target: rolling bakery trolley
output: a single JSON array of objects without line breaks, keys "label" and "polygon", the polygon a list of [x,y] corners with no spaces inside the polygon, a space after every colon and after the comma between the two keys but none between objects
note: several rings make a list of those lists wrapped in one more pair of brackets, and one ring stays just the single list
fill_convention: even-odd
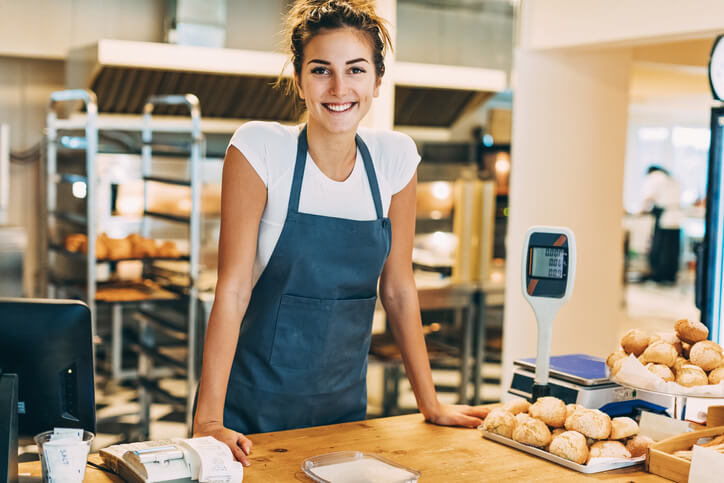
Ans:
[{"label": "rolling bakery trolley", "polygon": [[[47,249],[43,272],[49,297],[79,298],[87,302],[92,309],[94,342],[101,364],[96,366],[110,382],[138,380],[141,405],[141,422],[133,436],[148,436],[151,400],[163,401],[186,413],[189,422],[199,363],[199,320],[197,283],[200,263],[202,162],[205,158],[205,141],[201,131],[201,109],[196,96],[153,96],[144,104],[144,116],[121,120],[98,114],[98,104],[93,91],[77,89],[54,92],[49,103],[46,134],[46,207],[47,231],[44,235]],[[188,249],[115,252],[103,246],[108,240],[103,230],[119,238],[131,234],[157,247],[152,237],[169,237],[180,240]],[[187,214],[165,213],[148,200],[154,192],[179,193],[163,186],[181,187],[191,192],[190,200],[176,199],[171,205],[187,207]],[[142,182],[141,211],[129,214],[115,211],[123,189]],[[185,378],[186,395],[173,395],[159,387],[158,379],[169,376]],[[186,283],[182,286],[169,284],[155,264],[171,263],[176,271],[184,271]],[[187,122],[178,116],[173,122],[151,120],[154,109],[160,106],[167,111],[188,109]],[[138,370],[123,364],[123,356],[138,353]],[[134,267],[132,281],[115,278],[128,266]],[[124,316],[130,314],[138,323],[137,334],[124,322]],[[65,117],[64,107],[82,105],[82,112]],[[134,138],[141,133],[140,156]],[[68,242],[73,236],[80,241],[77,247]],[[122,243],[124,239],[114,238],[109,243]],[[99,140],[113,143],[99,146]],[[154,131],[163,135],[154,139]]]}]

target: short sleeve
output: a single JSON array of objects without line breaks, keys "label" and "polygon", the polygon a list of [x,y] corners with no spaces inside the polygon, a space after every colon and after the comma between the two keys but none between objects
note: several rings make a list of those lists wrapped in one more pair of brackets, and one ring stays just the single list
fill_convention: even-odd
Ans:
[{"label": "short sleeve", "polygon": [[229,146],[234,146],[241,152],[251,165],[263,182],[265,186],[269,186],[269,173],[266,147],[269,134],[264,122],[251,121],[244,124],[237,129],[229,142]]},{"label": "short sleeve", "polygon": [[414,141],[406,134],[394,132],[395,147],[394,151],[396,154],[392,156],[395,161],[393,170],[388,179],[393,195],[399,192],[406,187],[416,172],[419,163],[421,159]]}]

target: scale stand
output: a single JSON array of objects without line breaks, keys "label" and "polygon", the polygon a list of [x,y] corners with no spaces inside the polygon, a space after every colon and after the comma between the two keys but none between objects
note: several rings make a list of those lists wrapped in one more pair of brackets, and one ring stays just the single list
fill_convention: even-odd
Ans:
[{"label": "scale stand", "polygon": [[537,320],[538,334],[535,377],[531,399],[534,401],[549,394],[548,382],[549,378],[550,356],[553,323],[560,307],[569,299],[574,286],[576,262],[576,247],[574,234],[569,228],[546,226],[534,226],[527,231],[523,247],[521,273],[523,295],[533,309]]}]

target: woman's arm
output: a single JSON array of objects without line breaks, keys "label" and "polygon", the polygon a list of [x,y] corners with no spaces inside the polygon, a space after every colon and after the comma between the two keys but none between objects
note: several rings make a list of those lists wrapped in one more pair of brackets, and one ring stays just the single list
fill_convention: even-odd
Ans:
[{"label": "woman's arm", "polygon": [[392,244],[390,253],[383,270],[380,282],[380,295],[392,333],[401,351],[403,362],[420,410],[428,421],[438,424],[477,427],[489,411],[484,408],[461,405],[440,405],[434,387],[422,328],[417,290],[415,285],[412,268],[412,255],[415,227],[416,175],[404,189],[392,197],[389,213],[392,230]]},{"label": "woman's arm", "polygon": [[241,321],[247,308],[252,288],[252,269],[257,249],[258,228],[267,198],[266,188],[262,180],[239,150],[232,146],[227,151],[223,166],[218,271],[218,278],[213,305],[209,319],[204,348],[202,371],[193,431],[194,436],[211,435],[230,446],[236,458],[248,467],[249,462],[247,456],[251,448],[251,441],[242,435],[223,427],[223,413],[229,376],[236,348]]}]

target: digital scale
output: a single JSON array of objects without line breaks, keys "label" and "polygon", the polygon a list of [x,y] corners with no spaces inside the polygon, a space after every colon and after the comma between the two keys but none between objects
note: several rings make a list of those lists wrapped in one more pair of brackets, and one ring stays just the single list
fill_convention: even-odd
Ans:
[{"label": "digital scale", "polygon": [[561,227],[535,226],[528,229],[523,247],[522,262],[522,290],[524,296],[533,309],[537,319],[538,331],[537,350],[534,381],[530,392],[532,400],[549,395],[549,386],[550,353],[553,323],[558,310],[570,297],[575,282],[576,254],[575,237],[570,229]]},{"label": "digital scale", "polygon": [[671,401],[666,397],[646,396],[646,401],[636,399],[637,395],[634,389],[621,386],[611,381],[603,359],[583,354],[574,354],[550,357],[553,322],[558,310],[570,297],[574,286],[576,265],[576,250],[575,237],[570,229],[562,227],[534,226],[527,231],[523,247],[521,277],[523,294],[533,309],[537,319],[538,333],[536,358],[516,360],[509,392],[532,401],[545,396],[556,396],[567,404],[576,403],[588,408],[601,409],[614,414],[628,414],[638,407],[657,412],[663,412]]}]

